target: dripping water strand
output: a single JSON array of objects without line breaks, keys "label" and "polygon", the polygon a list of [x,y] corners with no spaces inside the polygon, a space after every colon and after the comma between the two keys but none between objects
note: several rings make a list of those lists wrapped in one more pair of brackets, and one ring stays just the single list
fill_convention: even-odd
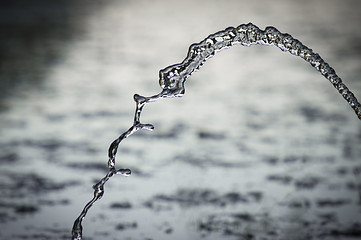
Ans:
[{"label": "dripping water strand", "polygon": [[333,85],[354,110],[359,119],[361,119],[361,105],[353,94],[337,75],[334,69],[317,54],[287,33],[280,33],[275,27],[268,27],[264,30],[261,30],[252,23],[243,24],[235,28],[231,27],[210,35],[202,41],[191,45],[186,58],[180,63],[169,66],[159,71],[159,84],[163,90],[160,93],[150,97],[146,97],[135,94],[133,99],[136,103],[136,107],[133,124],[130,128],[111,143],[108,153],[108,165],[109,171],[100,181],[93,186],[94,192],[94,196],[85,206],[78,218],[75,220],[72,231],[72,240],[82,240],[82,222],[92,205],[103,196],[105,183],[114,175],[119,174],[129,176],[132,172],[128,169],[115,169],[115,159],[119,145],[123,140],[139,130],[143,129],[152,131],[155,127],[151,124],[145,124],[141,123],[140,119],[143,108],[148,103],[157,101],[164,98],[182,97],[185,92],[184,84],[188,77],[202,66],[206,60],[214,56],[216,52],[226,49],[237,44],[245,46],[257,45],[276,46],[283,51],[287,51],[294,55],[301,57],[308,62],[326,78],[330,81]]},{"label": "dripping water strand", "polygon": [[72,240],[82,240],[82,222],[86,215],[89,210],[92,206],[97,200],[101,199],[104,193],[104,186],[107,181],[113,176],[117,174],[128,176],[132,173],[130,169],[120,169],[116,170],[115,165],[115,159],[119,144],[126,138],[141,129],[152,131],[155,127],[151,124],[144,124],[140,123],[140,118],[142,110],[146,103],[150,102],[154,102],[160,99],[169,97],[173,97],[172,90],[165,89],[160,93],[151,97],[144,97],[137,94],[134,95],[134,99],[136,103],[136,108],[134,116],[134,121],[132,126],[125,132],[112,142],[109,148],[108,153],[109,160],[108,161],[108,166],[109,170],[107,174],[97,183],[93,187],[94,191],[94,195],[92,199],[86,204],[81,213],[75,221],[73,225],[72,232]]}]

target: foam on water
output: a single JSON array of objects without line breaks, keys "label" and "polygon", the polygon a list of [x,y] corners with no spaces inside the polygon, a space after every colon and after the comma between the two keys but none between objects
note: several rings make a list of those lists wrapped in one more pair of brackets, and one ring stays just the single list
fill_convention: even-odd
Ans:
[{"label": "foam on water", "polygon": [[276,46],[282,50],[302,58],[308,62],[326,78],[328,79],[353,109],[360,120],[361,118],[361,105],[353,94],[337,75],[334,69],[317,54],[287,33],[282,33],[273,27],[268,27],[264,30],[261,30],[256,26],[251,23],[243,24],[235,28],[231,27],[210,35],[201,42],[193,44],[189,47],[187,57],[180,63],[169,66],[159,71],[159,83],[162,89],[160,93],[150,97],[146,97],[135,94],[133,99],[136,103],[136,107],[133,124],[129,129],[112,142],[109,148],[108,155],[109,159],[108,164],[109,171],[98,183],[93,186],[94,192],[94,196],[86,205],[77,219],[75,220],[72,231],[72,240],[78,240],[82,239],[82,221],[93,204],[103,196],[105,183],[114,175],[119,174],[129,176],[132,172],[128,169],[116,169],[116,154],[120,143],[126,138],[141,129],[150,130],[154,129],[153,125],[141,123],[140,119],[143,108],[147,103],[157,101],[164,98],[180,97],[184,95],[185,91],[185,83],[189,76],[200,68],[204,63],[208,59],[215,55],[215,53],[238,44],[245,46],[257,45]]}]

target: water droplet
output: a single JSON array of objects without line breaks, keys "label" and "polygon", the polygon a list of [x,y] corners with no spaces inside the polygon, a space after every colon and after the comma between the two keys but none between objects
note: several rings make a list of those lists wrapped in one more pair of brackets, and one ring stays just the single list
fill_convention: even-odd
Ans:
[{"label": "water droplet", "polygon": [[120,174],[126,176],[130,176],[131,174],[131,170],[129,169],[119,169],[118,171],[117,169],[117,174]]}]

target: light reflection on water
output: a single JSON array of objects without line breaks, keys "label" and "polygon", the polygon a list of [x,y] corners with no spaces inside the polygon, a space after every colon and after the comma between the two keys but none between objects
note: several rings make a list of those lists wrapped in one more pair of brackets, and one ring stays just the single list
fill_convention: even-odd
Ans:
[{"label": "light reflection on water", "polygon": [[[305,63],[276,49],[255,46],[251,48],[237,47],[219,54],[187,81],[187,94],[181,99],[168,100],[147,106],[143,114],[144,121],[154,123],[156,131],[133,136],[121,145],[117,163],[134,171],[130,178],[115,177],[107,184],[104,198],[93,207],[84,223],[85,239],[112,239],[120,237],[134,239],[198,239],[205,235],[207,239],[235,239],[249,236],[245,234],[291,239],[288,234],[297,233],[300,237],[336,239],[352,232],[357,240],[361,233],[354,231],[360,224],[360,130],[359,121],[347,105],[327,81]],[[132,95],[136,93],[148,95],[158,91],[157,73],[159,69],[183,59],[190,43],[198,41],[208,34],[228,26],[251,21],[262,27],[273,25],[282,31],[289,32],[320,54],[332,66],[360,99],[360,50],[354,42],[359,36],[358,2],[340,4],[336,2],[314,5],[283,2],[265,8],[266,3],[207,3],[206,11],[200,12],[203,3],[179,3],[176,7],[159,1],[151,4],[146,2],[122,3],[116,1],[100,8],[87,8],[83,1],[78,4],[93,14],[79,16],[79,27],[74,31],[68,28],[72,38],[63,38],[62,44],[55,43],[57,61],[49,66],[48,61],[19,71],[30,79],[25,85],[18,85],[8,97],[1,100],[6,109],[0,113],[1,180],[0,219],[2,239],[41,239],[43,235],[55,239],[70,239],[70,230],[74,219],[93,193],[90,186],[106,172],[106,151],[110,142],[130,124],[134,106]],[[31,76],[33,67],[43,72],[41,83]],[[115,203],[131,204],[130,208],[110,208]],[[248,195],[253,192],[262,194],[258,201]],[[39,42],[48,36],[41,36],[34,39]],[[16,181],[10,179],[9,174],[16,174]],[[44,52],[53,48],[42,46]],[[231,92],[227,97],[221,92]],[[30,55],[38,56],[35,50]]]}]

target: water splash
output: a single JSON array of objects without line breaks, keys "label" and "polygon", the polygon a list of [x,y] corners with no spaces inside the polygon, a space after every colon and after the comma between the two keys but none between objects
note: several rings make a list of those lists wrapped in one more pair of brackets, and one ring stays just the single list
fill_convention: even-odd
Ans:
[{"label": "water splash", "polygon": [[159,83],[162,89],[160,93],[150,97],[146,97],[135,94],[133,99],[136,103],[136,107],[133,124],[129,129],[112,142],[109,148],[108,155],[109,159],[108,164],[109,171],[98,183],[93,186],[94,192],[94,197],[88,202],[79,216],[74,223],[72,231],[72,240],[82,240],[82,221],[93,204],[103,196],[105,183],[114,175],[119,174],[129,176],[132,172],[128,169],[116,169],[115,164],[115,159],[119,144],[126,138],[139,130],[143,129],[152,131],[155,127],[150,124],[145,124],[141,123],[140,119],[143,108],[148,103],[157,101],[164,98],[180,97],[184,95],[185,91],[185,83],[188,77],[202,66],[206,60],[212,57],[218,52],[238,44],[245,46],[257,45],[276,46],[283,51],[287,51],[294,55],[301,57],[308,62],[326,78],[328,79],[353,109],[360,120],[361,118],[361,105],[353,94],[337,75],[334,69],[317,54],[287,33],[280,33],[275,27],[268,27],[264,30],[261,30],[256,26],[251,23],[247,24],[243,24],[235,28],[231,27],[210,35],[205,39],[198,43],[192,44],[189,48],[187,56],[181,63],[169,66],[159,71]]}]

